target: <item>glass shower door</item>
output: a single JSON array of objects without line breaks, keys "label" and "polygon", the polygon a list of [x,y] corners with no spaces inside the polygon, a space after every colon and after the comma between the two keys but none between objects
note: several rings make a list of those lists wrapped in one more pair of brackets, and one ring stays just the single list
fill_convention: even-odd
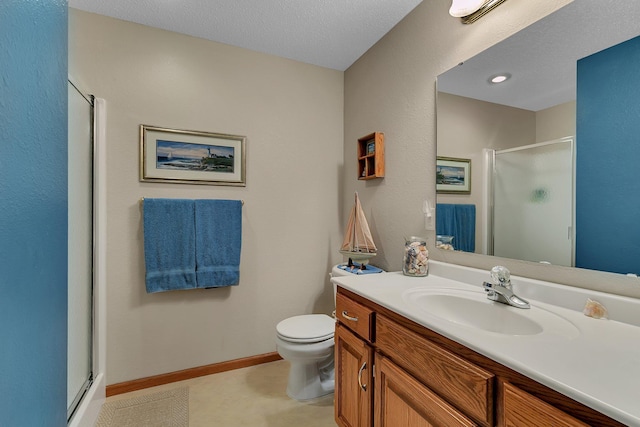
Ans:
[{"label": "glass shower door", "polygon": [[573,240],[574,169],[573,138],[564,138],[560,140],[496,152],[494,170],[494,204],[493,245],[494,255],[537,262],[546,262],[556,265],[573,266],[574,238]]},{"label": "glass shower door", "polygon": [[67,414],[69,420],[92,381],[93,315],[93,136],[93,110],[92,101],[84,97],[70,82],[68,88],[68,107],[69,111],[68,150],[68,335]]}]

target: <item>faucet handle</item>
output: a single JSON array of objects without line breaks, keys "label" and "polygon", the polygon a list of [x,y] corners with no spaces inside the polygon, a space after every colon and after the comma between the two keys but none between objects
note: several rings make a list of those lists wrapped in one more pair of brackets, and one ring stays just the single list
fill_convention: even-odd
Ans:
[{"label": "faucet handle", "polygon": [[499,284],[503,286],[508,287],[510,283],[510,271],[506,267],[500,266],[494,266],[491,270],[491,276],[494,284]]}]

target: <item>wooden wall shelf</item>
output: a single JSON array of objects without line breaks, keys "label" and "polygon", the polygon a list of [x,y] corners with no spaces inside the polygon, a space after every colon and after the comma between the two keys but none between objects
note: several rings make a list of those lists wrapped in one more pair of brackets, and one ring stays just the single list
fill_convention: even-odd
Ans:
[{"label": "wooden wall shelf", "polygon": [[357,149],[358,167],[358,180],[366,180],[385,177],[384,146],[384,133],[379,132],[375,132],[358,139]]}]

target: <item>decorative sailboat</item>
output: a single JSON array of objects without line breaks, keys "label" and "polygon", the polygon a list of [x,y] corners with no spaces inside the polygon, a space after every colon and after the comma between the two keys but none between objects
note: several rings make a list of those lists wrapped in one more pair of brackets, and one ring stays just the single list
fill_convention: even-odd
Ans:
[{"label": "decorative sailboat", "polygon": [[354,205],[351,210],[345,233],[344,239],[340,251],[343,255],[347,256],[352,260],[366,265],[371,257],[376,256],[377,249],[374,242],[363,210],[357,193],[356,191]]}]

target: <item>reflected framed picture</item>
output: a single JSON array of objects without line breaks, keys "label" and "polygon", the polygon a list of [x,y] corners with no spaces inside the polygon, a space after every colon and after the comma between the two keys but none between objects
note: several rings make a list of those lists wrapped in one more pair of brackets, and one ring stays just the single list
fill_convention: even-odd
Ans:
[{"label": "reflected framed picture", "polygon": [[180,130],[144,125],[140,125],[140,181],[153,182],[240,186],[246,186],[246,136],[241,136],[199,131]]},{"label": "reflected framed picture", "polygon": [[437,157],[436,166],[436,187],[437,193],[446,194],[471,194],[471,160],[467,159],[444,157]]}]

